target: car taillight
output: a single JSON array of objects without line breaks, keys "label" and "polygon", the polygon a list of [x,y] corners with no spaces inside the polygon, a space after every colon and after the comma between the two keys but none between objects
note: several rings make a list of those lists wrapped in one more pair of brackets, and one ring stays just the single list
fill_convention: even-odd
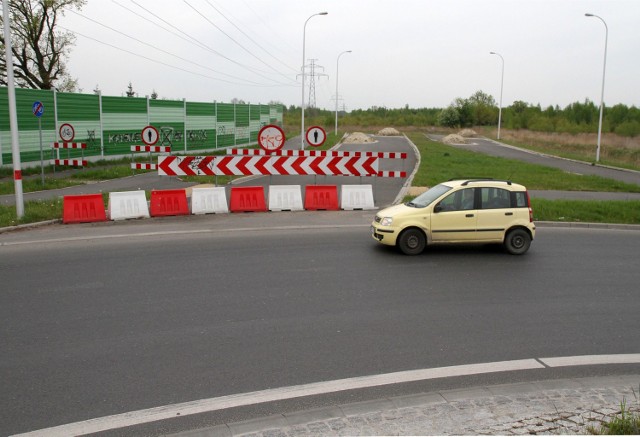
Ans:
[{"label": "car taillight", "polygon": [[528,191],[526,191],[527,202],[528,204],[529,213],[529,217],[530,223],[533,223],[533,210],[532,210],[530,197],[528,193]]}]

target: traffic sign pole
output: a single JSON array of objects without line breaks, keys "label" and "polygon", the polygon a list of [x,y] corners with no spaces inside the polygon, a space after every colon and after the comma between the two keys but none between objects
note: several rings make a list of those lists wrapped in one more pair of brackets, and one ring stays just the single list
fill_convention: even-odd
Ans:
[{"label": "traffic sign pole", "polygon": [[43,149],[42,132],[41,121],[41,117],[38,117],[39,133],[40,150],[41,164],[41,181],[43,188],[45,184],[44,171],[44,164]]},{"label": "traffic sign pole", "polygon": [[8,5],[9,1],[3,1],[3,16],[6,66],[8,95],[10,126],[12,142],[12,155],[14,175],[14,182],[16,201],[16,213],[18,220],[24,216],[24,203],[22,183],[22,177],[20,157],[18,128],[16,104],[15,88],[13,68],[13,57],[11,39],[10,16]]},{"label": "traffic sign pole", "polygon": [[43,148],[42,135],[41,118],[44,112],[44,105],[39,101],[35,101],[32,107],[32,111],[34,115],[38,118],[39,134],[40,151],[41,163],[41,181],[43,188],[45,184],[44,175],[44,165]]}]

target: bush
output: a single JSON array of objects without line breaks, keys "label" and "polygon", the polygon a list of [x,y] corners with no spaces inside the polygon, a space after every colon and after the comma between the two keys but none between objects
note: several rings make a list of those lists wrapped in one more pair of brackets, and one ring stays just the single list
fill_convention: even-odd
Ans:
[{"label": "bush", "polygon": [[636,136],[640,134],[640,122],[636,121],[627,121],[620,124],[616,127],[614,132],[619,135],[628,137],[632,137]]}]

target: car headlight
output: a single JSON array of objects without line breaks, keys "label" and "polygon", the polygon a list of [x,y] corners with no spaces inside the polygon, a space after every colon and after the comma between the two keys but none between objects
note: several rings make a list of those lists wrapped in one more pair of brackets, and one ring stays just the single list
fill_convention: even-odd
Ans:
[{"label": "car headlight", "polygon": [[383,226],[390,226],[393,222],[393,217],[383,217],[380,223]]}]

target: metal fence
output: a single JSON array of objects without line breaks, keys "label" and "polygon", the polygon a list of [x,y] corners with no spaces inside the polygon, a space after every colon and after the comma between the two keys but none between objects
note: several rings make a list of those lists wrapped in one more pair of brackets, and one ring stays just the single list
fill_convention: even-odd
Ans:
[{"label": "metal fence", "polygon": [[[125,155],[130,153],[130,145],[142,145],[141,132],[145,126],[154,126],[159,132],[158,145],[171,146],[174,153],[239,146],[255,143],[260,129],[267,124],[283,125],[283,109],[281,105],[242,104],[209,102],[189,102],[185,100],[157,100],[146,98],[105,96],[93,94],[64,93],[51,90],[16,89],[16,100],[19,135],[20,158],[22,162],[36,161],[40,159],[40,142],[39,133],[41,124],[43,148],[50,151],[52,142],[64,140],[59,135],[60,126],[71,125],[76,136],[73,141],[87,143],[83,156]],[[0,87],[0,165],[12,164],[11,141],[7,87]],[[39,120],[34,113],[34,102],[41,102],[45,110]]]}]

